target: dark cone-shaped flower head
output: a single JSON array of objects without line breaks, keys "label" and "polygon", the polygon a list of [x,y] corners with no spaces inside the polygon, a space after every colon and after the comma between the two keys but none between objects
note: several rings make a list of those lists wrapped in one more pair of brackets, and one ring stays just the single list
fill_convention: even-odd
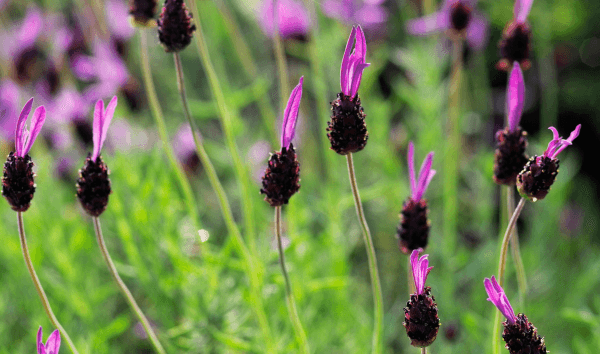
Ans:
[{"label": "dark cone-shaped flower head", "polygon": [[111,192],[111,184],[108,177],[109,171],[100,154],[101,149],[106,138],[108,127],[114,115],[117,103],[117,98],[115,95],[105,110],[103,100],[98,100],[95,107],[93,126],[93,152],[88,155],[81,170],[79,172],[79,177],[77,181],[77,196],[80,201],[83,208],[89,215],[96,217],[102,214],[107,207],[109,196]]},{"label": "dark cone-shaped flower head", "polygon": [[129,14],[132,16],[133,21],[132,21],[135,26],[144,27],[152,27],[156,26],[156,21],[154,20],[157,4],[157,0],[130,0]]},{"label": "dark cone-shaped flower head", "polygon": [[531,66],[529,59],[531,47],[530,43],[531,39],[531,31],[526,19],[532,7],[533,0],[516,0],[514,8],[514,17],[512,21],[507,24],[503,32],[499,45],[502,60],[497,65],[497,69],[508,71],[511,63],[518,62],[525,71]]},{"label": "dark cone-shaped flower head", "polygon": [[544,338],[539,336],[535,327],[530,323],[525,315],[520,313],[516,317],[514,325],[507,322],[508,321],[503,322],[504,328],[502,336],[506,343],[506,347],[511,354],[546,354],[547,350],[544,342]]},{"label": "dark cone-shaped flower head", "polygon": [[460,1],[455,1],[450,7],[450,24],[452,29],[458,32],[461,32],[467,29],[469,23],[472,16],[472,9],[466,2]]},{"label": "dark cone-shaped flower head", "polygon": [[428,154],[421,167],[418,178],[415,174],[414,159],[414,146],[411,140],[408,150],[408,164],[411,192],[411,196],[404,202],[402,210],[400,214],[400,223],[397,230],[397,236],[400,248],[403,253],[408,254],[419,248],[423,249],[427,246],[430,224],[427,217],[428,212],[427,205],[427,200],[422,198],[428,186],[436,171],[431,169],[434,152]]},{"label": "dark cone-shaped flower head", "polygon": [[331,103],[333,113],[327,129],[328,133],[328,137],[331,143],[331,148],[339,154],[344,155],[362,150],[365,146],[368,138],[368,134],[365,121],[366,114],[365,114],[358,96],[358,90],[361,82],[363,70],[371,64],[366,63],[366,42],[364,33],[360,26],[352,27],[342,61],[340,77],[341,91],[338,95],[336,100]]},{"label": "dark cone-shaped flower head", "polygon": [[571,133],[568,139],[562,139],[554,127],[548,128],[553,131],[554,138],[548,145],[547,149],[542,156],[533,156],[527,163],[524,168],[517,177],[516,185],[521,196],[525,197],[534,202],[543,199],[548,193],[559,171],[559,160],[556,158],[560,152],[570,145],[579,134],[582,125],[578,125],[575,130]]},{"label": "dark cone-shaped flower head", "polygon": [[177,52],[182,50],[190,44],[193,33],[197,27],[191,21],[193,16],[187,9],[183,0],[166,0],[158,20],[158,27],[159,39],[166,52]]},{"label": "dark cone-shaped flower head", "polygon": [[282,145],[281,151],[276,152],[270,156],[267,168],[262,178],[262,186],[261,193],[266,195],[265,200],[273,207],[281,206],[288,203],[290,197],[298,191],[300,187],[299,181],[300,181],[299,175],[300,167],[293,145],[291,142],[295,135],[295,129],[302,95],[303,83],[303,77],[301,77],[298,84],[292,91],[285,109],[282,127],[281,145]]},{"label": "dark cone-shaped flower head", "polygon": [[525,152],[527,145],[527,133],[519,128],[519,124],[524,105],[525,93],[525,86],[521,69],[518,62],[514,62],[507,87],[506,100],[508,127],[496,133],[497,147],[495,152],[494,175],[494,180],[497,184],[504,185],[515,185],[516,178],[527,162],[528,158]]},{"label": "dark cone-shaped flower head", "polygon": [[411,297],[404,309],[405,317],[403,324],[411,341],[411,345],[418,347],[426,347],[433,343],[436,338],[440,325],[437,306],[435,299],[431,293],[431,288],[424,286],[427,276],[433,267],[428,267],[428,255],[424,255],[419,258],[419,254],[423,249],[413,250],[411,257],[411,264],[416,291]]},{"label": "dark cone-shaped flower head", "polygon": [[2,193],[9,203],[12,209],[19,212],[26,211],[29,207],[35,191],[33,164],[28,153],[40,132],[46,117],[46,112],[44,106],[40,106],[35,111],[30,126],[31,132],[26,128],[26,121],[32,108],[33,98],[25,104],[18,119],[15,134],[15,152],[10,152],[4,165],[2,184]]},{"label": "dark cone-shaped flower head", "polygon": [[536,328],[528,321],[526,316],[522,314],[515,315],[506,295],[494,276],[490,279],[485,277],[484,284],[488,296],[488,300],[494,304],[506,319],[503,323],[504,329],[502,336],[506,343],[505,347],[509,350],[511,354],[543,354],[547,353],[543,337],[538,336]]}]

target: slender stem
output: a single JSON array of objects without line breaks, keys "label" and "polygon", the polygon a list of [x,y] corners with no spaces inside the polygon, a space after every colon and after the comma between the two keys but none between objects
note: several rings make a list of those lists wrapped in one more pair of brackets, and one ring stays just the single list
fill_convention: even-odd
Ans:
[{"label": "slender stem", "polygon": [[164,354],[166,353],[159,341],[148,320],[138,305],[130,291],[120,277],[106,247],[101,228],[99,217],[92,217],[96,236],[101,252],[114,279],[131,307],[142,324],[153,346],[158,353]]},{"label": "slender stem", "polygon": [[163,114],[153,82],[151,72],[149,61],[147,37],[145,29],[139,31],[141,43],[141,60],[143,79],[152,114],[155,120],[164,151],[166,154],[172,169],[175,171],[177,179],[183,192],[188,212],[196,227],[199,228],[200,226],[197,216],[197,207],[192,188],[184,172],[181,164],[177,160],[170,142]]},{"label": "slender stem", "polygon": [[[525,198],[521,198],[510,220],[503,238],[501,248],[497,281],[500,286],[502,286],[503,280],[504,270],[506,262],[506,256],[511,233],[516,224],[516,222],[525,204],[526,200]],[[499,353],[500,322],[501,318],[501,314],[499,310],[495,310],[494,327],[492,334],[492,347],[493,353]]]},{"label": "slender stem", "polygon": [[[523,262],[521,256],[520,251],[519,238],[517,230],[517,226],[515,225],[512,233],[510,242],[511,248],[511,252],[513,260],[515,264],[516,271],[519,290],[521,301],[524,301],[527,290],[527,283],[525,270]],[[506,215],[511,215],[514,211],[515,207],[514,202],[514,187],[510,186],[507,186],[507,208],[508,214]]]},{"label": "slender stem", "polygon": [[267,319],[260,291],[260,283],[256,269],[255,262],[242,237],[237,225],[234,220],[230,205],[224,189],[220,182],[215,169],[209,157],[204,148],[202,141],[197,135],[197,130],[194,123],[187,103],[187,99],[183,79],[183,73],[179,55],[175,51],[174,56],[177,75],[177,80],[179,92],[181,97],[185,115],[191,128],[198,155],[204,167],[210,183],[218,198],[222,214],[229,232],[233,236],[235,243],[241,254],[246,264],[244,268],[250,281],[251,292],[250,293],[250,302],[257,317],[264,339],[268,346],[269,351],[272,351],[272,342],[271,331]]},{"label": "slender stem", "polygon": [[427,354],[427,348],[425,347],[423,348],[421,348],[421,354]]},{"label": "slender stem", "polygon": [[274,0],[273,15],[274,31],[273,36],[274,46],[279,77],[280,100],[281,104],[280,111],[282,112],[285,110],[286,100],[289,90],[287,63],[286,61],[284,45],[281,38],[279,28],[279,0]]},{"label": "slender stem", "polygon": [[235,137],[233,131],[233,118],[228,108],[227,103],[211,60],[209,51],[200,21],[201,17],[196,4],[196,0],[189,0],[190,7],[197,23],[197,29],[194,36],[197,46],[198,53],[209,80],[209,84],[215,99],[217,107],[219,111],[219,116],[224,133],[227,146],[230,154],[233,161],[235,174],[242,197],[242,211],[244,218],[244,231],[252,252],[257,253],[257,250],[255,241],[253,201],[254,197],[250,192],[250,177],[237,149]]},{"label": "slender stem", "polygon": [[277,206],[275,209],[275,231],[278,247],[280,264],[285,281],[286,297],[288,309],[288,312],[296,334],[296,338],[301,348],[303,353],[310,353],[309,345],[306,334],[299,317],[295,300],[292,290],[291,285],[285,264],[285,258],[281,235],[281,206]]},{"label": "slender stem", "polygon": [[61,337],[67,344],[74,354],[79,354],[73,342],[54,314],[51,307],[48,299],[36,273],[31,260],[27,244],[23,221],[22,212],[17,212],[18,229],[22,251],[27,267],[45,311],[53,325],[60,331]]},{"label": "slender stem", "polygon": [[383,318],[383,303],[381,285],[378,272],[376,254],[369,228],[365,218],[361,200],[357,186],[353,161],[352,153],[346,154],[350,181],[358,217],[362,230],[363,238],[367,252],[374,304],[374,329],[372,343],[373,349],[373,353],[381,353]]}]

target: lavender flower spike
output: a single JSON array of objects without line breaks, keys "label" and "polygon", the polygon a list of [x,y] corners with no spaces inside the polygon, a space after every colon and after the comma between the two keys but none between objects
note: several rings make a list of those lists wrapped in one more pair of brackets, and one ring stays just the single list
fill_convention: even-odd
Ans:
[{"label": "lavender flower spike", "polygon": [[37,336],[37,350],[38,354],[58,354],[61,341],[60,334],[59,330],[54,330],[48,338],[45,345],[43,343],[42,327],[40,326]]},{"label": "lavender flower spike", "polygon": [[547,149],[542,156],[553,159],[557,157],[559,153],[563,151],[567,146],[572,145],[573,140],[578,137],[581,128],[581,124],[579,124],[566,140],[560,137],[556,128],[552,127],[548,128],[553,131],[553,139],[548,145]]},{"label": "lavender flower spike", "polygon": [[422,165],[419,172],[418,181],[415,176],[414,159],[414,146],[412,141],[409,143],[408,156],[409,174],[411,186],[411,198],[416,202],[420,201],[436,171],[431,169],[434,152],[430,152],[427,156]]},{"label": "lavender flower spike", "polygon": [[98,100],[95,107],[93,125],[93,143],[94,147],[91,159],[95,162],[100,153],[100,151],[106,138],[107,131],[110,123],[112,119],[116,108],[117,102],[117,98],[118,97],[114,96],[109,103],[105,111],[104,104],[102,100]]},{"label": "lavender flower spike", "polygon": [[515,61],[511,72],[507,89],[506,100],[508,115],[509,132],[513,133],[517,130],[521,117],[523,111],[525,95],[525,87],[522,70],[518,62]]},{"label": "lavender flower spike", "polygon": [[[340,76],[341,88],[343,94],[352,98],[356,96],[362,77],[363,70],[368,67],[371,63],[365,63],[366,59],[366,42],[363,30],[360,26],[353,27],[347,43],[341,65],[341,72]],[[354,51],[351,50],[354,43]]]},{"label": "lavender flower spike", "polygon": [[491,281],[489,278],[485,278],[484,283],[485,288],[488,295],[488,301],[492,302],[498,309],[507,319],[508,323],[515,325],[516,317],[512,308],[501,286],[497,282],[494,276],[492,276]]},{"label": "lavender flower spike", "polygon": [[46,116],[46,111],[44,106],[39,106],[35,111],[30,125],[31,133],[26,127],[26,121],[32,108],[33,98],[31,98],[25,105],[22,110],[18,119],[15,133],[16,157],[24,157],[27,155],[36,139],[44,123]]},{"label": "lavender flower spike", "polygon": [[416,294],[419,295],[423,293],[426,279],[429,273],[433,267],[428,267],[429,263],[428,259],[428,255],[424,255],[419,258],[419,253],[423,252],[423,249],[419,248],[412,251],[410,258],[414,281],[415,282]]},{"label": "lavender flower spike", "polygon": [[295,133],[295,129],[299,111],[302,94],[303,82],[303,76],[299,79],[299,83],[292,91],[285,109],[282,130],[282,136],[281,141],[282,147],[289,148],[291,141],[294,137]]}]

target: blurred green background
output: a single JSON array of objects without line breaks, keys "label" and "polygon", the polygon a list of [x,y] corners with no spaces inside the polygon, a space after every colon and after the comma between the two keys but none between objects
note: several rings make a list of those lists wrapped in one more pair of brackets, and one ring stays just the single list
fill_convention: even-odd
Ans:
[{"label": "blurred green background", "polygon": [[[384,1],[387,21],[375,30],[366,29],[370,67],[365,70],[360,92],[370,137],[366,149],[354,155],[359,187],[375,243],[384,296],[384,341],[386,353],[415,353],[402,324],[407,299],[407,257],[399,251],[395,235],[402,203],[410,195],[405,157],[409,140],[415,141],[417,165],[430,150],[436,153],[432,167],[438,171],[426,195],[429,202],[431,230],[427,251],[433,269],[427,281],[437,302],[442,325],[429,353],[491,353],[491,334],[495,308],[487,300],[482,281],[496,272],[500,242],[506,223],[500,204],[502,193],[492,179],[495,131],[503,127],[506,74],[495,69],[499,56],[497,44],[505,24],[512,19],[512,1],[481,1],[477,6],[490,20],[489,43],[483,52],[466,51],[461,121],[462,143],[457,161],[459,172],[456,249],[448,253],[449,236],[442,234],[445,136],[450,59],[443,51],[443,35],[414,38],[405,32],[405,21],[421,15],[422,4],[416,1]],[[140,34],[138,29],[125,43],[127,69],[139,84],[134,91],[139,105],[128,105],[122,92],[103,157],[110,169],[113,190],[107,210],[101,218],[108,247],[120,273],[170,353],[263,353],[266,348],[251,307],[250,291],[241,260],[223,222],[217,200],[201,166],[188,172],[198,206],[197,215],[189,215],[174,172],[168,165],[148,106],[140,69]],[[524,312],[537,328],[552,353],[597,353],[600,346],[600,235],[598,229],[598,170],[593,167],[599,136],[596,126],[600,112],[600,29],[596,22],[600,8],[585,1],[535,0],[529,19],[533,33],[532,68],[525,73],[527,97],[521,126],[530,133],[529,154],[541,153],[552,136],[547,127],[554,124],[564,137],[581,122],[580,138],[560,156],[561,170],[547,199],[526,205],[518,224],[529,289],[525,298],[520,298],[510,254],[504,288],[516,312]],[[344,158],[329,149],[325,130],[330,104],[339,90],[339,68],[350,25],[325,16],[315,0],[310,34],[301,39],[284,39],[291,86],[304,74],[304,92],[295,143],[301,166],[301,189],[283,209],[286,258],[301,318],[313,353],[370,353],[373,312],[367,261],[350,189]],[[257,20],[261,1],[197,1],[200,18],[193,19],[202,29],[234,123],[235,140],[249,176],[250,199],[241,195],[207,78],[194,42],[181,53],[191,109],[247,244],[256,252],[262,296],[276,352],[291,353],[298,351],[286,308],[284,287],[273,236],[273,211],[258,192],[269,152],[279,149],[263,118],[259,103],[265,93],[279,123],[281,100],[272,40],[262,32]],[[82,211],[75,196],[75,176],[88,150],[77,141],[62,151],[41,138],[30,152],[36,165],[36,193],[30,209],[23,217],[34,264],[56,314],[82,353],[149,353],[153,350],[107,270],[96,243],[90,218]],[[37,328],[42,325],[47,336],[52,329],[30,279],[20,251],[15,214],[4,201],[0,205],[0,228],[3,234],[0,255],[0,353],[33,353]],[[177,91],[173,58],[159,46],[155,29],[149,29],[151,70],[172,139],[185,121]],[[47,14],[80,14],[107,6],[102,0],[88,2],[47,0],[23,2],[0,2],[2,31],[9,31],[33,5]],[[245,71],[239,42],[246,44],[258,69],[256,76]],[[66,66],[60,69],[61,84],[84,88]],[[23,93],[19,108],[35,93],[34,84],[20,85]],[[13,77],[8,56],[3,59],[2,79]],[[75,163],[57,173],[57,163],[67,155]],[[242,206],[251,205],[251,220],[244,220]],[[4,156],[14,148],[6,139],[1,149]],[[197,228],[208,231],[208,242],[201,242]],[[61,129],[77,138],[73,126],[63,125]],[[60,353],[70,352],[64,343]]]}]

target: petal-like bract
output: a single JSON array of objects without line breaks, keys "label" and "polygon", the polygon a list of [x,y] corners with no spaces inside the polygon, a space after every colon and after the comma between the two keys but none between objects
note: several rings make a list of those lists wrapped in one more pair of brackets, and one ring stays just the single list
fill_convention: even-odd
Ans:
[{"label": "petal-like bract", "polygon": [[526,22],[527,17],[531,9],[533,2],[533,0],[517,0],[515,1],[514,12],[514,17],[517,22],[522,23]]},{"label": "petal-like bract", "polygon": [[[363,30],[360,26],[355,26],[352,30],[347,43],[343,57],[341,66],[340,79],[341,89],[343,94],[352,98],[357,94],[362,77],[363,70],[371,64],[365,63],[366,59],[366,41]],[[352,47],[354,44],[354,51],[352,51]]]},{"label": "petal-like bract", "polygon": [[411,197],[416,203],[421,199],[436,171],[431,169],[434,152],[430,152],[425,159],[422,164],[419,172],[418,179],[415,175],[414,158],[414,146],[411,140],[409,144],[408,153],[408,159],[409,175],[411,191]]},{"label": "petal-like bract", "polygon": [[302,94],[303,82],[303,77],[301,77],[298,84],[292,91],[285,109],[282,130],[282,136],[281,141],[282,147],[288,148],[295,134],[295,129],[299,111]]},{"label": "petal-like bract", "polygon": [[514,312],[503,290],[497,282],[494,276],[492,276],[491,281],[489,278],[485,278],[484,283],[485,288],[488,295],[488,301],[492,302],[498,309],[507,319],[510,324],[514,324],[516,319]]},{"label": "petal-like bract", "polygon": [[117,98],[118,97],[114,96],[109,103],[106,109],[104,109],[104,104],[102,100],[98,100],[95,107],[93,123],[93,143],[94,147],[91,159],[95,161],[98,156],[100,155],[100,151],[106,138],[108,128],[110,123],[112,119],[116,108],[117,102]]},{"label": "petal-like bract", "polygon": [[573,140],[578,137],[581,129],[581,124],[579,124],[571,133],[568,139],[562,139],[559,135],[557,130],[553,127],[548,127],[553,133],[553,139],[549,143],[547,148],[543,155],[543,156],[548,157],[553,159],[557,157],[567,146],[572,145]]},{"label": "petal-like bract", "polygon": [[510,76],[506,96],[506,103],[508,118],[509,131],[514,132],[518,128],[524,105],[525,93],[525,86],[522,71],[518,62],[515,61]]},{"label": "petal-like bract", "polygon": [[410,258],[414,281],[417,294],[422,294],[423,292],[426,279],[429,273],[433,267],[429,267],[428,255],[424,255],[419,258],[419,253],[424,251],[420,248],[412,251]]},{"label": "petal-like bract", "polygon": [[43,343],[43,337],[42,328],[40,325],[37,335],[37,348],[38,354],[58,354],[61,342],[60,334],[59,330],[53,331],[49,337],[45,345]]}]

